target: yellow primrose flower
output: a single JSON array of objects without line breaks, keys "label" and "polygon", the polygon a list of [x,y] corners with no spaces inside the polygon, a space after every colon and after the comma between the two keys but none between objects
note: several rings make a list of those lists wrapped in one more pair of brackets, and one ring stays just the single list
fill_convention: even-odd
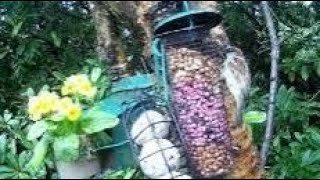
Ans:
[{"label": "yellow primrose flower", "polygon": [[93,87],[92,83],[91,83],[89,78],[88,75],[84,74],[76,74],[78,75],[73,75],[66,79],[66,80],[64,83],[64,85],[61,90],[63,96],[68,95],[79,94],[87,97],[92,98],[96,95],[97,89],[96,87]]},{"label": "yellow primrose flower", "polygon": [[52,93],[47,91],[41,91],[38,96],[31,97],[29,100],[28,107],[28,112],[30,116],[30,119],[35,120],[35,121],[40,120],[43,116],[53,112],[57,110],[58,103],[59,101],[59,97],[56,93]]},{"label": "yellow primrose flower", "polygon": [[79,85],[79,84],[90,83],[89,77],[85,74],[76,74],[78,75],[73,75],[68,78],[67,79],[65,82],[66,86],[67,85],[75,86],[75,87]]},{"label": "yellow primrose flower", "polygon": [[63,97],[65,98],[60,99],[58,107],[58,112],[61,114],[66,114],[66,110],[73,104],[72,99],[68,97]]},{"label": "yellow primrose flower", "polygon": [[40,92],[38,98],[39,96],[39,100],[40,106],[41,106],[40,111],[45,114],[50,112],[55,111],[57,102],[59,99],[59,98],[55,93],[51,93],[47,91],[42,91],[44,92]]},{"label": "yellow primrose flower", "polygon": [[68,120],[73,121],[77,121],[80,117],[82,113],[82,110],[80,106],[76,104],[74,104],[68,107],[66,115],[67,115]]},{"label": "yellow primrose flower", "polygon": [[62,87],[61,92],[63,96],[64,96],[76,93],[76,87],[75,89],[74,85],[67,83]]},{"label": "yellow primrose flower", "polygon": [[28,112],[31,113],[35,112],[37,108],[36,109],[37,101],[37,97],[32,97],[29,99],[28,106]]},{"label": "yellow primrose flower", "polygon": [[29,106],[28,112],[30,116],[30,119],[34,121],[37,121],[41,119],[42,117],[42,113],[40,111],[40,103],[38,103],[34,102],[31,106]]},{"label": "yellow primrose flower", "polygon": [[50,113],[52,109],[52,104],[46,99],[42,97],[39,101],[39,109],[40,113],[45,114]]},{"label": "yellow primrose flower", "polygon": [[97,88],[92,86],[91,84],[82,84],[81,86],[80,84],[79,90],[79,94],[86,96],[90,98],[92,98],[96,95],[97,91]]},{"label": "yellow primrose flower", "polygon": [[39,97],[33,97],[29,99],[28,110],[29,116],[30,114],[30,119],[34,120],[35,121],[40,120],[42,117],[42,111],[44,111],[40,108],[42,108],[42,105]]}]

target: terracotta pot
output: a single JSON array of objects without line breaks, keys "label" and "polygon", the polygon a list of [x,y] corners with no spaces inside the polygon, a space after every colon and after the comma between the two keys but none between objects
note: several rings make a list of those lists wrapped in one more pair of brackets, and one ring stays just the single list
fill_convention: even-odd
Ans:
[{"label": "terracotta pot", "polygon": [[91,158],[84,157],[76,161],[70,162],[61,162],[63,161],[56,162],[57,169],[60,177],[62,179],[88,179],[94,175],[95,175],[101,172],[101,165],[98,157],[96,156],[95,156]]}]

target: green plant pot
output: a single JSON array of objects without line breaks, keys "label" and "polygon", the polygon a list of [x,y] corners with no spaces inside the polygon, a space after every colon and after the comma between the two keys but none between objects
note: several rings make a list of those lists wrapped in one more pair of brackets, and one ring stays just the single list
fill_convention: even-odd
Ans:
[{"label": "green plant pot", "polygon": [[88,179],[93,176],[99,173],[102,171],[100,162],[98,157],[96,156],[95,156],[91,158],[84,157],[76,161],[70,162],[61,162],[63,161],[56,162],[57,169],[60,177],[62,179]]}]

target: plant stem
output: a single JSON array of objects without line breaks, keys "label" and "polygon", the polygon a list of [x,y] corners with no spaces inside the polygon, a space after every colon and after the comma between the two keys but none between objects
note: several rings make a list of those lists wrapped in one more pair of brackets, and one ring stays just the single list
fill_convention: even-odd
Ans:
[{"label": "plant stem", "polygon": [[268,108],[267,117],[267,123],[265,133],[265,135],[262,147],[260,156],[261,160],[260,169],[264,169],[266,164],[270,146],[273,134],[274,114],[276,102],[276,97],[278,85],[278,65],[280,50],[279,43],[276,30],[275,29],[273,19],[271,15],[270,8],[267,1],[263,1],[261,2],[261,6],[266,22],[266,23],[269,33],[271,44],[271,63],[270,84],[270,91]]}]

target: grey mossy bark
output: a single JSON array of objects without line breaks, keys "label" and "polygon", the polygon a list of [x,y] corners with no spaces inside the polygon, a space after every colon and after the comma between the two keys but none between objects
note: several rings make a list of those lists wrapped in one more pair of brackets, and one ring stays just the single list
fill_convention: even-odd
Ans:
[{"label": "grey mossy bark", "polygon": [[118,78],[123,77],[128,75],[128,64],[124,52],[123,45],[117,35],[116,31],[116,25],[113,18],[121,15],[125,15],[127,17],[132,21],[132,20],[136,19],[135,9],[136,7],[136,2],[132,1],[89,1],[92,9],[92,17],[94,22],[96,26],[97,38],[97,45],[96,50],[100,59],[104,60],[109,65],[111,69],[111,73],[113,80],[117,80]]},{"label": "grey mossy bark", "polygon": [[106,60],[106,62],[111,64],[111,63],[115,61],[115,52],[114,47],[112,41],[112,28],[109,13],[105,7],[104,2],[96,1],[91,1],[88,3],[90,3],[93,9],[91,10],[92,14],[93,20],[96,25],[97,37],[97,45],[96,50],[98,54],[101,59]]},{"label": "grey mossy bark", "polygon": [[267,1],[262,1],[261,6],[265,19],[270,38],[271,44],[271,62],[270,85],[270,89],[269,102],[267,116],[267,121],[264,140],[263,143],[260,156],[261,158],[261,169],[265,169],[264,168],[267,162],[267,158],[269,153],[270,144],[272,139],[273,133],[274,118],[276,102],[276,97],[278,86],[278,64],[280,51],[279,42],[276,30],[274,26],[274,22],[270,11],[271,11]]}]

